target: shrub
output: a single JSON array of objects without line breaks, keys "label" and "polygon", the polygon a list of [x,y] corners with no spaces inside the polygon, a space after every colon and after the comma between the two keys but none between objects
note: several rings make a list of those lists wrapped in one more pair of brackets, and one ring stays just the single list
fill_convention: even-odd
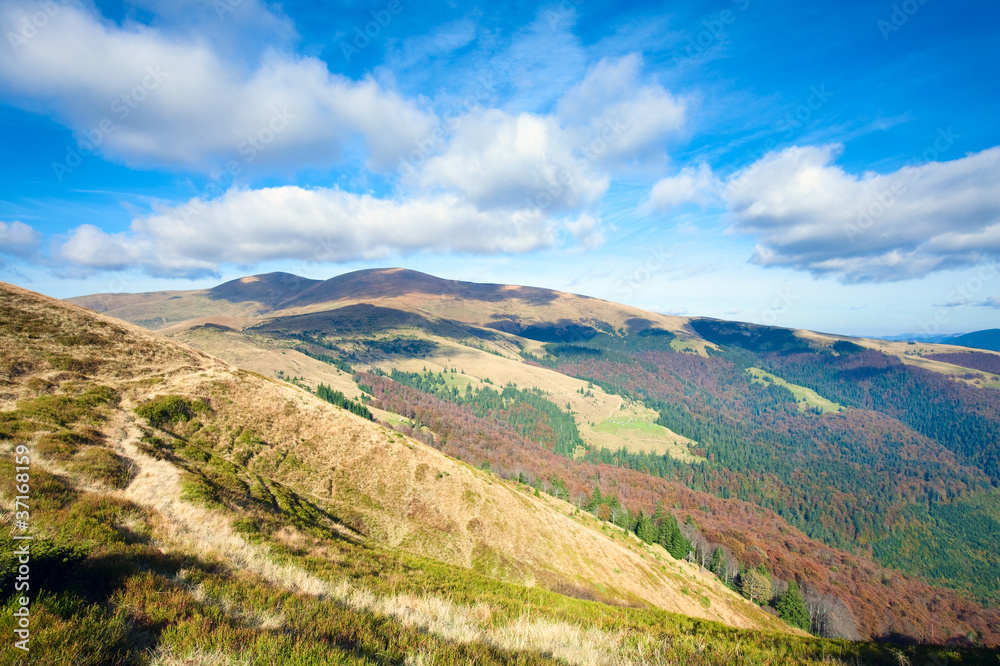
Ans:
[{"label": "shrub", "polygon": [[96,359],[81,359],[66,355],[59,355],[51,355],[48,359],[48,363],[53,369],[84,374],[92,374],[98,370],[102,362]]},{"label": "shrub", "polygon": [[210,407],[203,401],[192,401],[177,395],[169,395],[153,399],[138,406],[134,410],[137,415],[146,419],[153,427],[160,427],[171,424],[189,421],[197,413],[207,411]]},{"label": "shrub", "polygon": [[134,477],[133,466],[109,449],[101,447],[90,447],[77,457],[70,466],[72,470],[80,473],[92,479],[117,489],[125,489]]},{"label": "shrub", "polygon": [[[44,587],[50,590],[59,588],[67,581],[74,568],[87,556],[88,551],[83,545],[58,542],[45,538],[36,538],[30,544],[30,555],[31,584],[34,589]],[[15,542],[11,534],[6,531],[0,535],[0,588],[4,595],[15,592],[13,583],[18,572],[19,561],[15,548],[25,542]]]},{"label": "shrub", "polygon": [[47,435],[40,438],[36,445],[36,450],[46,456],[58,460],[68,460],[82,448],[94,442],[90,436],[74,431],[67,430]]},{"label": "shrub", "polygon": [[120,398],[118,392],[108,386],[95,386],[78,395],[43,395],[31,400],[19,404],[16,413],[26,418],[62,426],[86,420],[93,422],[99,420],[100,407],[117,405]]}]

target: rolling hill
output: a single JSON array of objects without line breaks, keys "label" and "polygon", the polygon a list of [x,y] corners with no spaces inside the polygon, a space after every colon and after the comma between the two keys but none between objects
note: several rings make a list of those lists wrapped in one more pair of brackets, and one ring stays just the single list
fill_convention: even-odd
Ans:
[{"label": "rolling hill", "polygon": [[[529,485],[640,537],[651,515],[658,530],[674,518],[683,528],[692,555],[732,588],[746,570],[760,567],[779,587],[794,579],[805,590],[814,631],[827,635],[898,641],[1000,644],[996,590],[1000,588],[997,496],[1000,401],[991,376],[973,372],[950,355],[969,352],[963,347],[863,339],[691,317],[669,317],[602,300],[536,288],[456,282],[400,269],[353,272],[324,281],[307,281],[283,274],[251,276],[206,290],[138,295],[103,295],[73,299],[219,357],[239,367],[316,392],[322,384],[364,404],[383,425],[510,482]],[[440,558],[406,535],[377,533],[402,548]],[[466,565],[477,559],[459,546],[440,546]],[[298,484],[320,483],[309,474],[295,480]],[[499,568],[523,576],[522,565]]]},{"label": "rolling hill", "polygon": [[972,332],[950,338],[944,341],[948,344],[987,350],[996,352],[1000,352],[1000,329],[988,329],[986,330]]},{"label": "rolling hill", "polygon": [[[767,636],[758,654],[776,650],[808,661],[832,650],[867,656],[884,654],[878,647],[811,640],[727,588],[711,574],[561,500],[448,457],[432,447],[327,403],[297,387],[234,367],[203,352],[133,326],[1,283],[3,318],[0,322],[0,433],[5,451],[2,493],[11,502],[16,494],[13,454],[29,450],[32,559],[31,643],[33,659],[80,663],[223,663],[250,654],[291,663],[368,663],[373,660],[432,659],[457,663],[544,663],[553,658],[576,663],[647,663],[649,659],[701,655],[701,663],[724,663],[750,637]],[[8,534],[1,565],[6,587],[18,566]],[[4,630],[11,631],[12,614],[4,613]]]}]

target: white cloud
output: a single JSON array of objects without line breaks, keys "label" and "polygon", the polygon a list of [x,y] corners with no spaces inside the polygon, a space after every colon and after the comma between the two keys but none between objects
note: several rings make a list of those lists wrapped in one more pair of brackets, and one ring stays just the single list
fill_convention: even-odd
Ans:
[{"label": "white cloud", "polygon": [[600,60],[581,81],[567,89],[553,114],[514,113],[496,109],[475,109],[464,116],[449,120],[451,135],[433,143],[444,145],[438,153],[435,145],[424,151],[421,165],[410,161],[413,172],[404,181],[407,186],[435,190],[457,190],[475,204],[485,208],[521,206],[527,201],[550,214],[593,210],[609,187],[614,162],[650,155],[663,156],[662,139],[683,129],[687,111],[686,103],[655,84],[640,84],[641,57],[633,55],[615,60]]},{"label": "white cloud", "polygon": [[[559,101],[558,116],[571,130],[579,147],[588,146],[599,138],[606,140],[606,147],[601,150],[600,158],[606,160],[628,160],[647,157],[665,158],[663,143],[668,137],[679,135],[684,129],[687,121],[689,102],[672,94],[656,83],[641,84],[642,57],[634,53],[617,59],[603,59],[591,67],[584,79],[569,89]],[[613,138],[607,139],[607,128],[616,128]]]},{"label": "white cloud", "polygon": [[[184,206],[159,210],[155,214],[134,220],[128,232],[109,234],[89,224],[74,229],[55,251],[56,258],[80,270],[115,270],[135,265],[156,276],[188,276],[216,272],[221,264],[253,264],[273,259],[338,262],[423,252],[446,252],[484,254],[525,252],[554,245],[561,229],[535,209],[481,210],[449,193],[397,202],[325,188],[307,189],[289,186],[256,190],[232,190],[214,201],[193,200]],[[584,243],[594,231],[594,225],[578,221],[567,228]]]},{"label": "white cloud", "polygon": [[[177,166],[210,169],[236,159],[242,166],[327,166],[340,160],[342,152],[361,136],[366,148],[369,167],[390,167],[437,123],[435,118],[393,92],[383,89],[371,79],[355,81],[330,73],[320,60],[263,50],[255,64],[235,63],[202,38],[190,35],[182,37],[140,24],[113,25],[75,6],[61,6],[36,34],[0,51],[0,81],[5,99],[23,108],[46,113],[73,130],[88,134],[100,154],[133,166]],[[17,2],[0,7],[0,25],[18,27],[21,18],[38,10],[36,4]],[[253,148],[253,139],[264,149]]]},{"label": "white cloud", "polygon": [[846,282],[887,281],[918,277],[936,270],[975,264],[987,255],[1000,253],[1000,153],[1000,146],[951,161],[904,167],[890,174],[850,174],[832,163],[842,148],[838,144],[819,147],[793,147],[768,155],[727,181],[725,199],[738,231],[755,235],[759,241],[751,261],[764,266],[783,266],[806,270],[818,275],[834,275]]},{"label": "white cloud", "polygon": [[515,116],[498,110],[477,110],[462,119],[450,141],[441,154],[430,157],[411,181],[423,188],[457,190],[478,206],[489,208],[534,205],[550,214],[593,207],[600,199],[610,185],[608,175],[592,173],[587,162],[574,156],[574,144],[554,117],[523,113]]},{"label": "white cloud", "polygon": [[996,309],[1000,309],[1000,296],[992,296],[977,304],[975,304],[981,307],[986,307]]},{"label": "white cloud", "polygon": [[661,314],[670,315],[681,316],[690,314],[690,310],[688,308],[680,306],[668,307],[670,308],[659,306],[650,308],[653,311]]},{"label": "white cloud", "polygon": [[28,257],[34,254],[38,250],[41,234],[28,225],[18,221],[6,222],[0,221],[0,253],[20,257]]},{"label": "white cloud", "polygon": [[707,164],[703,163],[696,168],[692,167],[685,167],[677,175],[665,178],[659,181],[654,185],[644,206],[651,210],[665,211],[676,207],[688,202],[696,203],[702,206],[707,206],[713,202],[718,200],[722,189],[722,183],[716,178]]},{"label": "white cloud", "polygon": [[972,266],[986,258],[1000,254],[1000,146],[951,161],[906,166],[885,175],[872,172],[854,175],[833,164],[843,147],[835,144],[823,146],[795,146],[768,154],[721,183],[705,165],[661,180],[652,188],[646,204],[653,209],[666,209],[688,201],[710,206],[717,192],[732,218],[732,229],[758,238],[750,261],[758,265],[801,269],[818,276],[833,276],[846,283],[894,281],[921,277],[937,270]]},{"label": "white cloud", "polygon": [[576,251],[583,251],[597,248],[603,243],[604,239],[603,233],[600,227],[599,220],[587,214],[582,214],[578,219],[565,222],[565,228],[572,234],[578,245],[573,249]]}]

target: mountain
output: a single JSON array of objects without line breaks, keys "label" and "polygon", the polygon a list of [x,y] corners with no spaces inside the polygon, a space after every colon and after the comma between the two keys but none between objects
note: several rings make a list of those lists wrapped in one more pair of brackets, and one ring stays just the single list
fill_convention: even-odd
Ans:
[{"label": "mountain", "polygon": [[[724,585],[738,589],[758,569],[779,589],[794,579],[805,593],[814,633],[850,638],[999,645],[1000,560],[994,549],[1000,534],[1000,378],[966,366],[968,349],[950,345],[866,339],[694,317],[670,317],[598,299],[537,288],[449,281],[398,268],[352,272],[320,282],[296,282],[283,275],[287,289],[265,289],[266,296],[213,298],[213,289],[124,298],[109,314],[158,329],[160,335],[220,357],[238,367],[313,391],[339,391],[351,404],[364,405],[382,425],[508,482],[525,483],[645,542],[659,542],[675,523],[685,539],[663,542],[680,554],[685,549]],[[255,279],[272,284],[273,276],[257,276],[221,285],[231,291]]]},{"label": "mountain", "polygon": [[1000,329],[987,329],[984,330],[972,332],[946,339],[944,342],[948,344],[987,350],[996,352],[1000,352]]},{"label": "mountain", "polygon": [[[0,358],[0,438],[11,453],[0,462],[5,496],[27,495],[30,510],[31,657],[46,663],[129,663],[222,662],[247,656],[293,663],[370,663],[370,659],[444,658],[462,663],[547,663],[554,657],[585,664],[618,657],[630,663],[703,651],[684,637],[690,632],[719,641],[718,655],[705,663],[724,663],[725,651],[766,631],[768,645],[758,649],[819,659],[820,646],[722,585],[714,576],[555,497],[476,468],[289,384],[237,368],[196,349],[114,319],[1,283]],[[13,584],[19,564],[9,532],[0,559],[4,589]],[[881,654],[875,645],[848,648],[857,655]],[[12,613],[5,613],[4,630],[13,631]],[[15,463],[31,470],[17,477]]]}]

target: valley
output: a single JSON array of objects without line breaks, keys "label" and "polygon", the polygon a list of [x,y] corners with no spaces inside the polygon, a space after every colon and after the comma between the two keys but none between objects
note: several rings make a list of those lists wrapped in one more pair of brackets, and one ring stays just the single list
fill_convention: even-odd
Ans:
[{"label": "valley", "polygon": [[[1000,560],[967,532],[951,532],[939,542],[919,537],[929,529],[944,530],[933,506],[957,505],[963,520],[981,521],[996,487],[998,394],[932,357],[969,351],[939,344],[911,345],[655,314],[599,300],[533,288],[460,283],[395,269],[351,273],[322,283],[301,282],[289,276],[254,276],[207,291],[129,299],[120,309],[113,294],[79,300],[140,323],[154,320],[159,302],[175,321],[161,334],[216,355],[232,364],[315,391],[321,382],[364,404],[387,426],[502,479],[517,479],[597,516],[594,491],[613,498],[609,520],[634,534],[642,517],[665,505],[680,523],[692,516],[691,552],[703,565],[721,552],[739,569],[759,566],[779,582],[797,580],[814,604],[813,630],[835,614],[846,618],[833,635],[873,639],[900,634],[922,642],[932,635],[951,634],[963,640],[993,642]],[[913,387],[898,396],[922,391],[981,442],[994,442],[976,453],[908,413],[902,402],[871,402],[868,375],[854,367],[885,368]],[[202,314],[206,301],[225,305],[217,323]],[[977,563],[974,567],[955,566],[961,551]],[[964,413],[964,403],[983,405],[976,413]]]},{"label": "valley", "polygon": [[[152,331],[10,286],[3,286],[1,433],[5,447],[31,449],[38,565],[46,591],[36,603],[40,645],[57,645],[59,635],[105,659],[167,664],[192,653],[207,662],[228,661],[247,646],[308,664],[308,653],[344,663],[364,663],[383,653],[408,663],[548,663],[729,663],[734,659],[810,663],[828,657],[890,663],[897,652],[921,659],[945,649],[974,664],[1000,643],[1000,613],[994,605],[996,498],[989,450],[973,454],[869,388],[865,367],[886,367],[931,392],[942,410],[982,403],[965,428],[992,431],[996,392],[905,365],[898,358],[853,342],[800,337],[780,329],[731,329],[731,324],[667,317],[558,292],[450,283],[401,271],[368,271],[317,285],[282,276],[258,276],[204,292],[88,297],[79,301],[140,323],[169,323]],[[81,614],[106,630],[89,635],[75,628]],[[205,315],[205,302],[225,300],[224,315]],[[832,384],[836,372],[854,372],[855,384]],[[544,303],[555,303],[555,319],[545,319]]]}]

